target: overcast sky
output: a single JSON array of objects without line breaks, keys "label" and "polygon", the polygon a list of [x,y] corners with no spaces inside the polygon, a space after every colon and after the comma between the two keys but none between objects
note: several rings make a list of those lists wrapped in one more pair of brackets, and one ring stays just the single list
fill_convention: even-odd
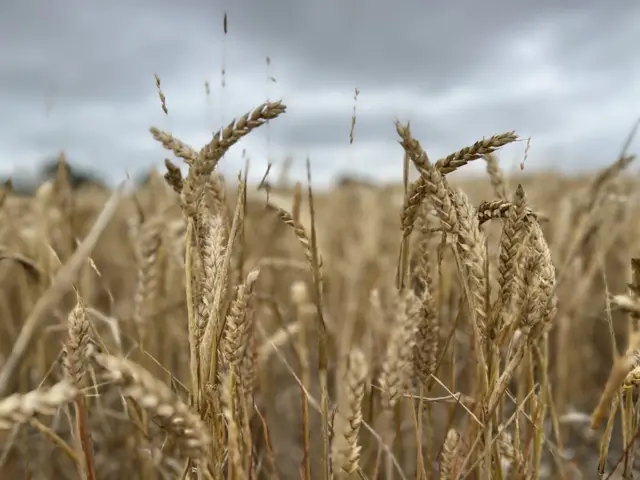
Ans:
[{"label": "overcast sky", "polygon": [[[263,173],[269,155],[278,165],[287,154],[295,157],[293,176],[301,177],[305,156],[310,155],[315,181],[323,184],[342,172],[355,172],[383,179],[400,179],[402,154],[394,128],[394,120],[411,120],[414,132],[434,159],[491,134],[513,130],[532,141],[526,168],[590,169],[613,161],[640,109],[640,3],[634,0],[536,0],[469,0],[445,2],[432,0],[3,0],[0,4],[0,175],[32,168],[43,159],[64,150],[72,161],[118,181],[152,166],[160,167],[167,154],[152,139],[147,129],[153,125],[172,132],[199,149],[210,138],[213,131],[267,99],[282,99],[288,107],[286,114],[233,147],[221,166],[226,174],[242,168],[241,151],[246,148],[254,178]],[[501,161],[507,170],[522,160],[524,141],[502,151]],[[354,145],[349,147],[349,132],[355,86],[360,89]],[[162,113],[152,74],[160,75],[170,115]],[[228,12],[228,35],[223,34],[223,11]],[[226,89],[221,88],[221,67],[226,66]],[[211,82],[211,98],[205,95],[204,80]]]}]

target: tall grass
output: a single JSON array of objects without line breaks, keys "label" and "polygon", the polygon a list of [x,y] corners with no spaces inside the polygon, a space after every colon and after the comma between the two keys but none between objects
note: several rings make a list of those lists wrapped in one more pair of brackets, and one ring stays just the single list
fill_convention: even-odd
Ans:
[{"label": "tall grass", "polygon": [[[266,189],[248,184],[246,170],[235,179],[223,178],[216,168],[227,151],[245,136],[287,112],[282,102],[266,102],[221,129],[199,150],[157,128],[150,128],[151,136],[188,167],[186,175],[168,158],[164,175],[153,174],[147,184],[130,193],[118,188],[110,196],[89,187],[73,190],[60,160],[60,174],[29,198],[13,195],[8,184],[1,197],[0,328],[0,425],[2,478],[284,478],[492,479],[521,478],[575,478],[600,474],[632,475],[638,426],[635,386],[638,382],[640,287],[634,179],[621,175],[634,158],[626,153],[593,178],[574,180],[557,176],[509,177],[502,172],[496,152],[518,138],[514,131],[491,136],[433,162],[407,124],[398,121],[399,159],[405,154],[403,187],[351,183],[324,192],[314,191],[309,162],[307,184]],[[486,161],[487,181],[452,181],[448,175],[474,161]],[[418,171],[417,181],[409,182],[409,169]],[[155,77],[165,113],[166,100]],[[618,357],[619,341],[627,353]]]}]

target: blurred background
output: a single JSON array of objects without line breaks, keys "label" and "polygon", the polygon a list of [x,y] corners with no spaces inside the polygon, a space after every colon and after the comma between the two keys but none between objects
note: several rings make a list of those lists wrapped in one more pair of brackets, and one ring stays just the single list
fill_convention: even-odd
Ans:
[{"label": "blurred background", "polygon": [[[4,119],[0,135],[0,175],[14,177],[14,184],[29,183],[43,163],[64,150],[70,164],[111,184],[161,165],[165,154],[147,131],[152,124],[199,148],[215,130],[268,99],[283,99],[288,113],[267,129],[260,129],[231,150],[220,168],[224,174],[242,169],[242,150],[251,160],[251,178],[260,179],[270,159],[276,172],[285,157],[292,157],[291,176],[303,179],[305,157],[310,156],[316,185],[325,186],[345,174],[387,181],[401,179],[402,155],[392,122],[411,120],[414,132],[435,159],[489,135],[514,130],[524,139],[501,151],[501,166],[508,171],[521,163],[527,138],[531,137],[526,170],[591,171],[614,160],[637,114],[640,96],[640,3],[626,0],[609,3],[593,1],[535,2],[502,0],[441,2],[410,0],[269,0],[189,0],[87,1],[5,0],[0,7],[0,110]],[[169,114],[161,110],[153,73],[160,76]],[[358,114],[354,145],[349,144],[349,131],[354,105]]]}]

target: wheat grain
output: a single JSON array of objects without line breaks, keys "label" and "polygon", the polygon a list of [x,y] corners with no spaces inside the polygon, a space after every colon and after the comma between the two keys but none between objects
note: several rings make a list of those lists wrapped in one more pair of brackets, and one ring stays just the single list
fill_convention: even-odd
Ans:
[{"label": "wheat grain", "polygon": [[349,354],[346,376],[343,383],[340,387],[337,413],[334,421],[332,451],[333,472],[339,477],[355,473],[358,467],[361,450],[358,440],[359,431],[362,423],[362,403],[365,393],[365,384],[368,374],[368,366],[363,352],[354,347]]},{"label": "wheat grain", "polygon": [[51,416],[55,414],[58,410],[74,400],[78,393],[77,389],[67,381],[63,381],[56,384],[51,387],[34,390],[24,394],[14,394],[0,401],[0,429],[8,429],[17,424],[22,424],[39,415]]},{"label": "wheat grain", "polygon": [[107,377],[122,388],[123,395],[130,397],[134,400],[143,408],[147,410],[165,427],[172,433],[183,449],[185,454],[196,460],[204,460],[210,442],[210,438],[206,428],[201,419],[164,384],[139,365],[125,359],[103,354],[96,354],[93,358],[97,365],[103,369]]}]

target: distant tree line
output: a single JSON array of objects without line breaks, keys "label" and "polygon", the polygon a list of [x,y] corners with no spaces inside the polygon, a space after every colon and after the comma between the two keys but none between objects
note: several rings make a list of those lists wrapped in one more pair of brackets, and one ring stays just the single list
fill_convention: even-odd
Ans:
[{"label": "distant tree line", "polygon": [[[12,179],[12,190],[19,195],[31,195],[43,183],[48,180],[55,178],[59,168],[65,168],[67,177],[73,189],[75,189],[85,186],[94,186],[107,189],[108,185],[98,174],[82,167],[74,166],[69,162],[65,161],[61,162],[59,158],[49,158],[43,161],[36,174],[29,178],[20,177]],[[146,184],[150,176],[150,172],[146,172],[134,179],[136,184],[141,185]],[[10,178],[0,178],[0,183],[4,183]]]},{"label": "distant tree line", "polygon": [[[73,189],[75,189],[85,186],[96,186],[100,188],[109,189],[107,183],[96,173],[68,162],[65,157],[49,157],[41,163],[36,174],[30,177],[26,177],[19,175],[11,179],[12,191],[19,195],[30,195],[35,192],[40,185],[46,181],[55,178],[59,168],[65,168],[67,177]],[[344,174],[336,179],[336,185],[339,187],[358,186],[372,186],[376,184],[374,180],[366,176],[351,174]],[[146,171],[134,178],[134,184],[141,186],[146,184],[149,180],[153,169]],[[10,177],[0,178],[0,184],[5,184]]]}]

